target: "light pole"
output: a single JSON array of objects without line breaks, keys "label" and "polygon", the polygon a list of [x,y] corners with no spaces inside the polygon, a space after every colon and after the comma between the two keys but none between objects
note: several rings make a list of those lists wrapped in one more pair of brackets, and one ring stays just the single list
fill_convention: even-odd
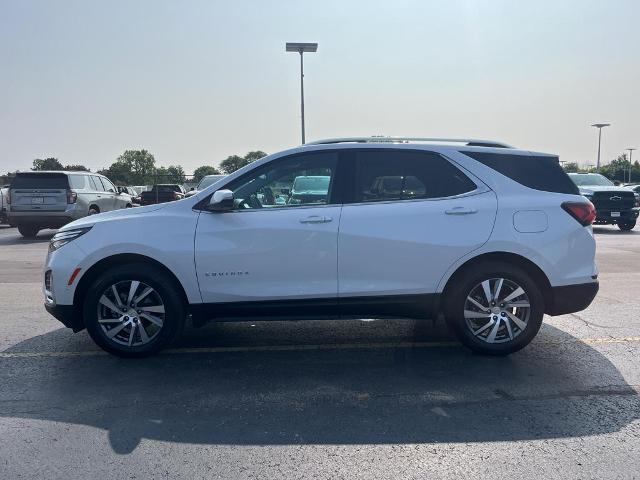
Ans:
[{"label": "light pole", "polygon": [[602,128],[609,126],[611,125],[607,123],[595,123],[597,124],[593,124],[590,126],[598,128],[599,132],[598,141],[598,152],[597,157],[596,172],[599,173],[600,171],[600,163],[601,141],[601,136]]},{"label": "light pole", "polygon": [[632,152],[637,149],[635,148],[627,148],[626,150],[630,151],[629,152],[629,183],[631,183],[631,176],[632,162],[631,164],[632,158]]},{"label": "light pole", "polygon": [[304,86],[303,55],[304,52],[317,52],[318,43],[292,43],[288,42],[286,45],[286,52],[298,52],[300,55],[300,73],[301,95],[301,130],[302,144],[305,144],[305,125],[304,102]]}]

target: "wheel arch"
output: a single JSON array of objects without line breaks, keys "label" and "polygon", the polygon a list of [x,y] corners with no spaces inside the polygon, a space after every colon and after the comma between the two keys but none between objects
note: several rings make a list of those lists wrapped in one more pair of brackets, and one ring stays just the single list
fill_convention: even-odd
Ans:
[{"label": "wheel arch", "polygon": [[458,267],[448,279],[442,292],[443,299],[447,297],[448,292],[460,276],[466,271],[474,268],[481,263],[490,262],[502,262],[511,264],[520,268],[530,275],[536,283],[540,286],[545,305],[545,312],[552,304],[552,288],[548,277],[540,267],[530,260],[520,255],[509,252],[487,252],[470,259]]},{"label": "wheel arch", "polygon": [[175,284],[186,308],[189,304],[187,295],[182,284],[176,276],[170,269],[160,262],[152,258],[139,254],[123,253],[125,254],[118,254],[103,258],[91,266],[80,279],[74,293],[73,305],[77,312],[82,312],[82,307],[81,302],[90,286],[102,272],[112,267],[134,263],[141,263],[153,266],[167,274]]}]

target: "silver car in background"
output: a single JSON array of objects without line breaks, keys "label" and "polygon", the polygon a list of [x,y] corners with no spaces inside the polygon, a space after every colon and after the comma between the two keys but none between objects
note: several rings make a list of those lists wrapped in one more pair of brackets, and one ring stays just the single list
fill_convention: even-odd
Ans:
[{"label": "silver car in background", "polygon": [[226,175],[218,174],[214,175],[207,175],[203,177],[195,188],[190,190],[186,193],[185,197],[189,197],[193,195],[216,182],[226,177]]},{"label": "silver car in background", "polygon": [[13,179],[9,188],[8,203],[8,211],[9,223],[18,227],[19,232],[25,237],[33,239],[42,228],[58,228],[74,220],[90,215],[133,206],[132,197],[124,193],[119,193],[111,181],[102,175],[88,172],[43,171],[41,172],[19,172]]}]

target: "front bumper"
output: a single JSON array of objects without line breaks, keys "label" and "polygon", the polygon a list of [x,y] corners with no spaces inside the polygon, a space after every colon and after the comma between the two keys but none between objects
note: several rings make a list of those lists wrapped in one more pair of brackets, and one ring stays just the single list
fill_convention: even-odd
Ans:
[{"label": "front bumper", "polygon": [[591,303],[595,297],[599,289],[599,285],[598,281],[586,283],[563,286],[552,287],[549,300],[545,313],[553,316],[567,314],[577,312],[586,309]]},{"label": "front bumper", "polygon": [[622,222],[631,222],[636,221],[639,215],[640,208],[633,208],[631,209],[618,211],[619,215],[618,217],[613,217],[611,214],[612,210],[600,210],[596,209],[596,219],[594,223],[606,223],[606,224]]},{"label": "front bumper", "polygon": [[47,312],[53,316],[67,327],[72,329],[75,333],[85,328],[80,314],[74,305],[58,305],[45,303],[44,305]]}]

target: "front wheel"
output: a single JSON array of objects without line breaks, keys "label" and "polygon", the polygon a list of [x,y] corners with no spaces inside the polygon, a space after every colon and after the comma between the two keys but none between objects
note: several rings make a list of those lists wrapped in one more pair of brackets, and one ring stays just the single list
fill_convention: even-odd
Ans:
[{"label": "front wheel", "polygon": [[447,292],[445,300],[445,316],[462,343],[475,352],[490,355],[506,355],[522,349],[532,341],[540,329],[544,313],[544,301],[540,288],[526,272],[507,263],[487,262],[466,271],[454,279],[455,283]]},{"label": "front wheel", "polygon": [[83,316],[88,333],[97,344],[108,352],[121,357],[142,357],[152,355],[171,344],[181,331],[186,317],[185,305],[172,278],[160,269],[146,264],[131,264],[112,268],[104,272],[89,288],[83,306]]},{"label": "front wheel", "polygon": [[618,223],[618,227],[623,231],[629,231],[633,229],[636,225],[636,221],[634,220],[635,221],[624,222],[620,222]]}]

